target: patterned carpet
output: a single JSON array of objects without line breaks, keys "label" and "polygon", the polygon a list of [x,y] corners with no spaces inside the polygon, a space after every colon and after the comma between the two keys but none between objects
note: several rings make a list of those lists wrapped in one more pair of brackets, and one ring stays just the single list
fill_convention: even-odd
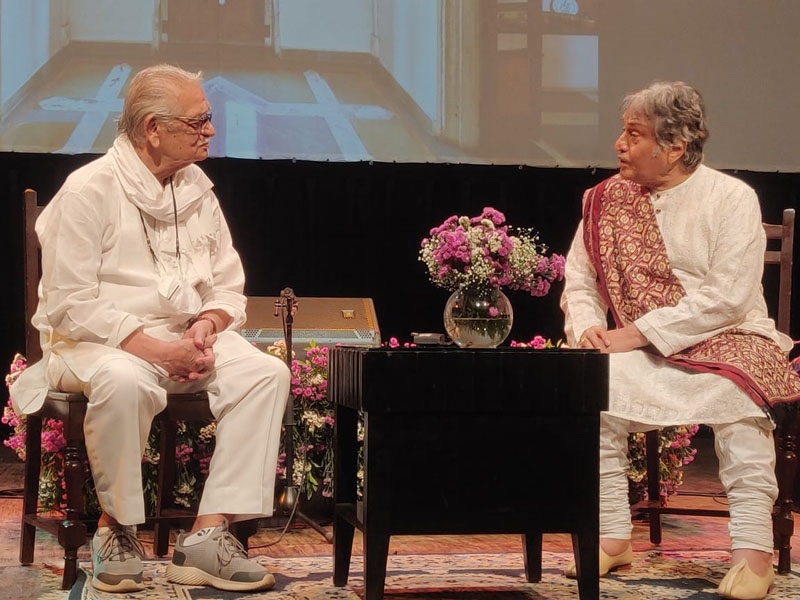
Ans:
[{"label": "patterned carpet", "polygon": [[[497,598],[503,600],[557,600],[578,598],[577,584],[560,574],[571,558],[571,554],[543,552],[543,582],[529,585],[524,579],[521,554],[393,555],[389,557],[386,600],[481,600]],[[257,600],[358,600],[363,589],[361,556],[353,557],[349,586],[335,589],[331,582],[331,557],[309,557],[282,559],[259,556],[258,560],[276,575],[276,587],[268,592],[249,594],[222,592],[207,588],[177,586],[167,583],[164,577],[165,561],[147,561],[145,572],[147,590],[134,594],[106,594],[94,591],[88,583],[90,564],[81,564],[85,570],[71,592],[57,591],[61,575],[54,569],[40,569],[40,588],[53,590],[37,596],[45,600],[231,600],[239,597]],[[632,568],[621,570],[601,580],[601,598],[624,600],[677,600],[682,599],[701,600],[718,598],[714,590],[729,566],[727,552],[703,552],[683,553],[651,551],[636,554]],[[769,599],[786,600],[800,598],[800,572],[796,566],[790,575],[778,577]]]}]

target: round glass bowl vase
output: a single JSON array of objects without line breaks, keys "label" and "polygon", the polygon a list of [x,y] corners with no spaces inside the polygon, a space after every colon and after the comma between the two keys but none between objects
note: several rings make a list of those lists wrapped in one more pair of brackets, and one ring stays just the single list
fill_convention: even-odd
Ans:
[{"label": "round glass bowl vase", "polygon": [[513,310],[510,302],[506,295],[498,289],[480,293],[467,290],[462,288],[452,293],[445,306],[443,317],[445,329],[448,335],[460,348],[494,348],[503,342],[510,332],[513,322]]}]

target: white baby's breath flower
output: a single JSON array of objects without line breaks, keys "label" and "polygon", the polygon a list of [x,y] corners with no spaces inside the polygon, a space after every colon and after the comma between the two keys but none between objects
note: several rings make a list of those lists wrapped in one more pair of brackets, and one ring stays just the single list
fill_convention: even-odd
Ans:
[{"label": "white baby's breath flower", "polygon": [[313,434],[317,429],[324,427],[325,423],[324,417],[320,414],[313,411],[304,411],[300,418],[307,424],[308,431]]}]

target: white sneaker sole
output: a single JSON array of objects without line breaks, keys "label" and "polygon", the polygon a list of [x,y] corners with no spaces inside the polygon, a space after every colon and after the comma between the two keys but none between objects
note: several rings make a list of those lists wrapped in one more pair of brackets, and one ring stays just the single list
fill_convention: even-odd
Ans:
[{"label": "white sneaker sole", "polygon": [[218,589],[228,591],[255,591],[268,589],[274,586],[275,580],[272,574],[268,573],[259,581],[251,582],[240,582],[228,580],[216,577],[195,567],[179,566],[169,563],[166,569],[166,576],[169,582],[183,585],[198,586],[211,586]]},{"label": "white sneaker sole", "polygon": [[145,586],[143,582],[136,582],[131,579],[124,579],[116,584],[111,584],[105,583],[92,577],[91,581],[91,585],[94,589],[105,592],[133,592],[145,590]]}]

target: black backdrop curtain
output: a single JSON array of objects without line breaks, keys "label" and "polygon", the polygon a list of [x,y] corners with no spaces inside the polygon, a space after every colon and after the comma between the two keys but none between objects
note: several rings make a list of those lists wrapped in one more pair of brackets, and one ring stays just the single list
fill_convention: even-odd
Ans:
[{"label": "black backdrop curtain", "polygon": [[[587,169],[540,169],[527,167],[437,164],[335,163],[209,159],[201,165],[213,180],[247,273],[247,295],[277,295],[284,286],[291,286],[299,296],[373,297],[383,338],[408,339],[411,331],[443,331],[441,316],[448,293],[429,284],[423,264],[416,259],[420,243],[430,230],[452,214],[477,215],[485,205],[503,211],[511,225],[534,228],[554,252],[566,253],[578,220],[582,191],[610,175],[610,171]],[[16,351],[23,351],[22,221],[21,210],[23,189],[36,188],[42,202],[50,199],[70,172],[95,157],[4,153],[0,157],[5,218],[1,224],[4,271],[2,358],[4,369]],[[562,332],[562,317],[557,305],[562,285],[557,283],[546,298],[533,298],[517,291],[509,293],[516,314],[510,339],[527,342],[535,333],[558,339]],[[739,172],[733,174],[751,184],[759,194],[765,221],[779,222],[784,207],[800,207],[800,174]],[[794,310],[792,330],[796,338],[800,329],[800,312]],[[794,289],[797,295],[800,261],[795,267]],[[768,277],[765,286],[769,302],[774,293]]]}]

